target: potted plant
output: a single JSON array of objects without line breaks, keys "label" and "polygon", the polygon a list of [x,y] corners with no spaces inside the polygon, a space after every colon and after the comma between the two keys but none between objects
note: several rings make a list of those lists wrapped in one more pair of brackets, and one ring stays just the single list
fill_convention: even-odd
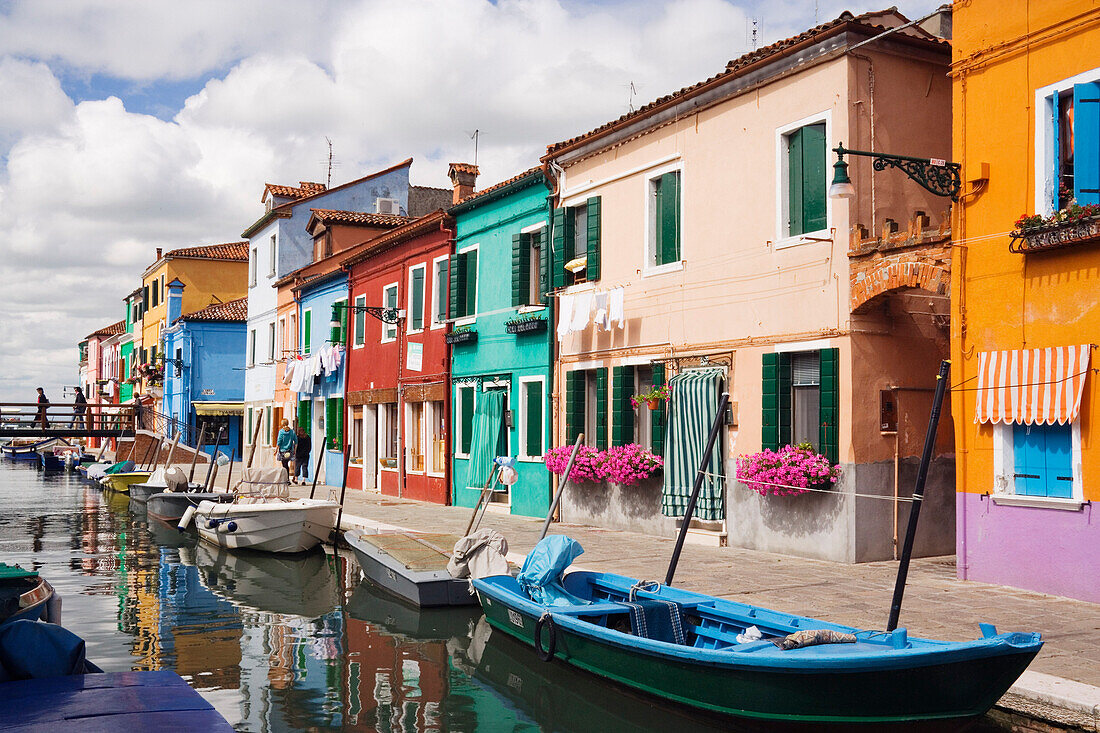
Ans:
[{"label": "potted plant", "polygon": [[634,486],[652,477],[663,468],[663,459],[635,442],[621,446],[614,446],[603,452],[602,460],[599,465],[599,471],[607,481],[625,486]]},{"label": "potted plant", "polygon": [[[600,467],[602,460],[601,452],[582,444],[579,448],[569,475],[569,480],[574,483],[594,483],[601,482],[603,478]],[[544,457],[544,463],[549,471],[557,475],[564,475],[573,447],[572,445],[564,445],[547,451]]]},{"label": "potted plant", "polygon": [[778,450],[765,449],[759,452],[738,457],[736,478],[747,487],[765,496],[796,495],[833,484],[839,476],[839,465],[833,465],[828,458],[815,452],[809,443],[784,446]]},{"label": "potted plant", "polygon": [[1100,241],[1100,205],[1092,204],[1080,206],[1071,198],[1067,206],[1045,217],[1038,215],[1022,215],[1016,221],[1011,235],[1010,251],[1018,253],[1048,249],[1091,241]]},{"label": "potted plant", "polygon": [[667,385],[662,385],[658,386],[653,386],[649,391],[638,394],[631,397],[632,406],[637,409],[640,404],[644,403],[648,405],[649,409],[654,410],[659,408],[662,401],[666,401],[670,398],[671,390]]},{"label": "potted plant", "polygon": [[471,325],[463,325],[455,328],[445,336],[445,342],[449,344],[453,344],[476,341],[478,334]]},{"label": "potted plant", "polygon": [[506,332],[510,334],[516,334],[538,332],[546,331],[547,326],[547,322],[546,318],[537,316],[528,316],[511,319],[505,322]]}]

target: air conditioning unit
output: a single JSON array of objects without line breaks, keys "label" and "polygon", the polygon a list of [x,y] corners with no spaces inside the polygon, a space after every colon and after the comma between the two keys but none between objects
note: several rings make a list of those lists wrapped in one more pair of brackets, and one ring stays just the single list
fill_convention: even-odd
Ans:
[{"label": "air conditioning unit", "polygon": [[400,204],[399,200],[390,198],[378,198],[376,201],[376,213],[380,214],[399,215],[400,213]]}]

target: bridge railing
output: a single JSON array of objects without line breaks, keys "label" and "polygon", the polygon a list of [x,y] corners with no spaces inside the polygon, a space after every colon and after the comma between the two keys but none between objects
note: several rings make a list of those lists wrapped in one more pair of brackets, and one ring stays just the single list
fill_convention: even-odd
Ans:
[{"label": "bridge railing", "polygon": [[108,403],[51,402],[47,406],[36,403],[0,403],[0,432],[25,431],[37,430],[76,433],[131,433],[138,424],[137,408],[133,405],[123,405]]}]

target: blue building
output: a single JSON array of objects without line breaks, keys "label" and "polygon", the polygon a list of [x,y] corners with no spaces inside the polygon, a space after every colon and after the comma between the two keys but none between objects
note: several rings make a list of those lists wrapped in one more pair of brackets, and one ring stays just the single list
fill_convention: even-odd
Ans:
[{"label": "blue building", "polygon": [[[196,312],[181,314],[184,284],[177,279],[168,283],[167,316],[168,327],[162,331],[165,353],[164,410],[176,421],[189,425],[205,424],[209,434],[216,434],[219,428],[226,428],[223,451],[242,456],[242,423],[244,392],[244,373],[238,366],[244,363],[247,298],[214,303]],[[211,454],[212,446],[207,444],[206,451]]]}]

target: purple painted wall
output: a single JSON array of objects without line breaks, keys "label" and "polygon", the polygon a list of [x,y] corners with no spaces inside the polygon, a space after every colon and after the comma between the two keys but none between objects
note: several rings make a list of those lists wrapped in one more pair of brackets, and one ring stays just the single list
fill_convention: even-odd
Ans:
[{"label": "purple painted wall", "polygon": [[1080,511],[996,505],[989,497],[971,493],[958,493],[956,499],[958,578],[1009,586],[1100,603],[1100,512],[1093,516],[1093,505],[1087,502]]}]

